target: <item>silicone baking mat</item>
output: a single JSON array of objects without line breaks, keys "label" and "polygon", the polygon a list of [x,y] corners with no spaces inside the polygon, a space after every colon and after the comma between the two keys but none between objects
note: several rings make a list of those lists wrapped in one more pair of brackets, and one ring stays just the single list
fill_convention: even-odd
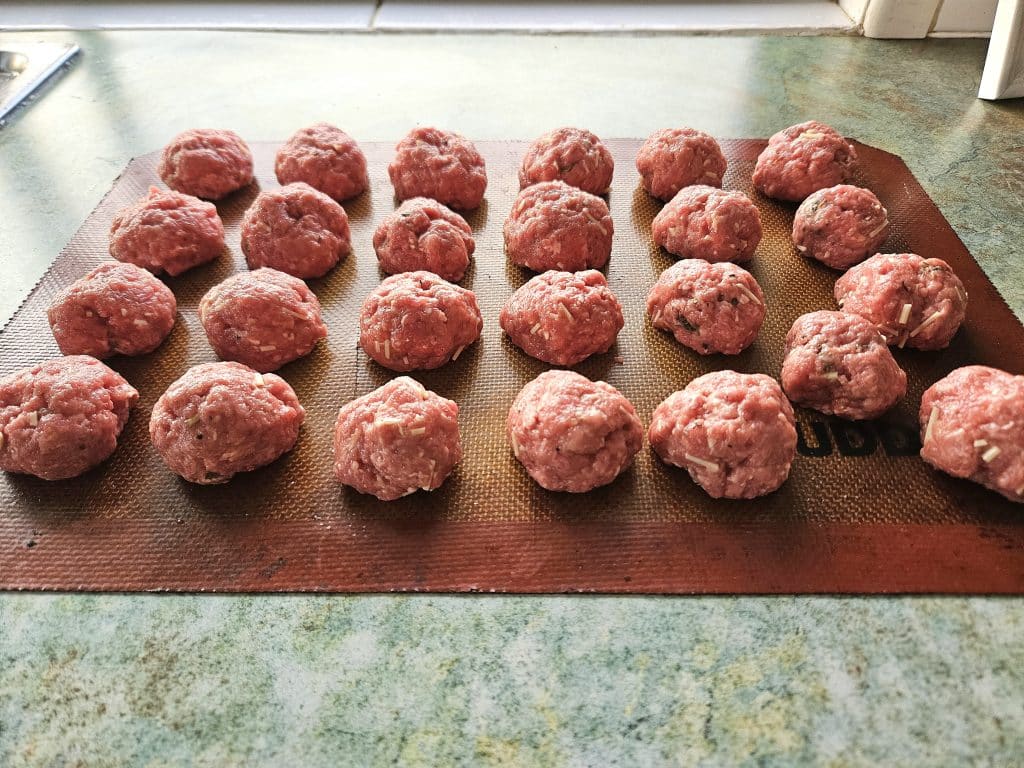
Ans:
[{"label": "silicone baking mat", "polygon": [[[241,591],[432,591],[713,593],[906,592],[1024,592],[1024,510],[991,492],[933,471],[917,455],[916,408],[924,388],[960,364],[985,363],[1019,373],[1024,365],[1024,330],[899,157],[861,144],[857,182],[874,190],[890,211],[894,232],[885,249],[939,256],[950,262],[970,292],[969,318],[949,349],[937,354],[895,350],[909,377],[909,392],[899,407],[876,423],[845,423],[799,409],[800,451],[788,482],[775,494],[753,501],[711,500],[681,470],[661,464],[646,445],[632,468],[607,487],[582,495],[554,494],[536,487],[513,458],[503,436],[506,411],[520,387],[549,366],[524,355],[502,336],[497,320],[500,306],[530,275],[505,261],[501,226],[517,192],[516,169],[526,142],[481,143],[490,181],[484,204],[470,216],[478,247],[463,284],[477,293],[485,321],[482,340],[440,370],[414,374],[425,386],[459,402],[465,458],[441,489],[384,504],[336,484],[331,474],[331,434],[339,405],[378,386],[393,375],[366,358],[357,347],[357,314],[363,298],[381,279],[371,244],[373,225],[395,205],[386,172],[392,144],[366,144],[373,191],[348,203],[355,254],[324,278],[310,282],[323,305],[330,337],[308,357],[281,369],[308,411],[297,449],[274,464],[220,486],[195,487],[170,474],[150,445],[146,426],[156,397],[191,365],[215,359],[196,317],[197,301],[213,284],[246,267],[238,245],[238,222],[260,187],[273,187],[274,144],[254,145],[258,182],[218,205],[227,229],[228,253],[214,263],[167,281],[179,299],[179,320],[167,342],[150,356],[109,360],[142,394],[113,458],[76,480],[51,483],[16,475],[0,476],[0,587],[7,589]],[[652,245],[648,230],[659,206],[640,189],[633,162],[640,141],[614,140],[615,180],[609,198],[616,230],[608,280],[624,306],[626,324],[613,350],[575,367],[588,377],[608,380],[632,400],[645,424],[661,399],[704,372],[726,368],[779,375],[784,337],[795,316],[819,308],[835,308],[831,289],[837,273],[799,256],[788,238],[794,207],[765,199],[752,190],[749,177],[762,140],[725,141],[730,166],[723,186],[748,192],[760,208],[766,233],[750,268],[765,290],[769,310],[759,339],[740,356],[699,357],[650,327],[643,310],[646,291],[672,259]],[[157,182],[155,153],[133,160],[0,336],[0,374],[58,354],[44,317],[54,293],[105,259],[108,226],[115,213]]]}]

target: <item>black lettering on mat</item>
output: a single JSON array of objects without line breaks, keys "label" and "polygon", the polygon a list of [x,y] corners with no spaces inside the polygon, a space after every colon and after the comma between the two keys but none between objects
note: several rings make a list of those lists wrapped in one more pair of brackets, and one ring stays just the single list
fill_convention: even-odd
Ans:
[{"label": "black lettering on mat", "polygon": [[854,422],[837,419],[810,419],[797,421],[797,450],[800,455],[812,457],[824,457],[837,453],[845,457],[858,457],[875,455],[880,445],[886,456],[908,456],[917,455],[921,447],[918,429],[905,424],[886,421]]}]

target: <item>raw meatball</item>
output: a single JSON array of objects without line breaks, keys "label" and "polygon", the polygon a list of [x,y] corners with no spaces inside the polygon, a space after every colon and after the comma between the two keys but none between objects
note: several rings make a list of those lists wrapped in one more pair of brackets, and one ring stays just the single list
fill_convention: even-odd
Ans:
[{"label": "raw meatball", "polygon": [[519,173],[520,188],[540,182],[558,180],[596,195],[605,194],[612,181],[614,166],[612,155],[598,137],[589,131],[577,128],[563,127],[542,135],[531,144],[524,157]]},{"label": "raw meatball", "polygon": [[696,185],[683,188],[656,216],[652,223],[652,233],[655,243],[675,255],[685,258],[697,258],[712,262],[729,261],[741,262],[751,259],[762,237],[762,227],[758,209],[744,193],[736,191],[724,191],[711,186]]},{"label": "raw meatball", "polygon": [[387,168],[398,199],[403,200],[418,197],[426,197],[460,210],[476,209],[482,201],[487,185],[485,162],[473,143],[459,134],[430,127],[421,127],[413,130],[396,145],[396,156]]},{"label": "raw meatball", "polygon": [[513,263],[541,272],[551,269],[574,271],[604,267],[610,257],[614,227],[608,206],[603,199],[561,182],[540,182],[524,189],[520,192],[504,225],[504,238],[506,253]]},{"label": "raw meatball", "polygon": [[262,372],[275,370],[285,364],[308,354],[319,340],[326,337],[328,331],[322,320],[320,302],[303,281],[274,269],[263,268],[252,271],[236,274],[210,289],[201,300],[198,310],[199,317],[211,345],[221,359],[237,361]]},{"label": "raw meatball", "polygon": [[343,208],[330,197],[306,184],[298,182],[258,195],[243,217],[241,228],[241,246],[250,269],[270,267],[300,278],[322,277],[351,251],[349,220]]},{"label": "raw meatball", "polygon": [[591,380],[573,371],[556,370],[543,373],[525,386],[514,401],[507,418],[507,433],[514,454],[537,484],[551,491],[585,492],[610,483],[630,465],[642,446],[643,427],[632,404],[614,387],[604,382]]},{"label": "raw meatball", "polygon": [[672,394],[655,409],[649,432],[649,442],[660,458],[667,463],[686,469],[693,480],[713,498],[751,499],[773,492],[786,481],[796,452],[797,437],[793,409],[775,379],[763,374],[743,374],[727,370],[706,374],[694,380],[682,390]]},{"label": "raw meatball", "polygon": [[571,366],[592,355],[606,352],[611,348],[624,324],[621,305],[608,286],[604,275],[594,269],[577,273],[549,271],[535,277],[516,290],[501,310],[500,324],[513,343],[535,358],[558,366]]},{"label": "raw meatball", "polygon": [[225,248],[224,227],[214,205],[192,196],[151,187],[148,196],[122,210],[113,220],[110,231],[109,250],[111,256],[120,261],[134,264],[157,274],[165,273],[176,276],[196,266],[209,262],[222,254]]},{"label": "raw meatball", "polygon": [[394,212],[383,219],[374,233],[373,244],[382,270],[390,274],[420,270],[430,271],[449,281],[456,282],[462,279],[476,245],[470,227],[463,218],[445,206],[433,200],[417,197],[406,201]]},{"label": "raw meatball", "polygon": [[176,301],[173,292],[150,273],[132,264],[107,263],[99,266],[60,292],[49,306],[48,317],[53,334],[62,353],[66,355],[89,355],[102,359],[116,354],[137,355],[148,353],[157,348],[171,331],[176,319]]},{"label": "raw meatball", "polygon": [[948,345],[964,320],[967,301],[967,295],[962,283],[945,261],[935,258],[926,259],[914,254],[878,254],[849,270],[835,284],[835,297],[844,312],[861,315],[876,325],[888,343],[925,350],[943,349]]},{"label": "raw meatball", "polygon": [[218,200],[251,183],[253,179],[253,159],[250,149],[237,133],[229,130],[203,129],[192,129],[180,133],[164,148],[158,170],[161,179],[170,187],[179,192],[210,200]]},{"label": "raw meatball", "polygon": [[46,480],[58,480],[78,476],[107,459],[115,450],[119,436],[139,395],[124,378],[94,358],[82,355],[58,358],[14,372],[0,380],[0,469],[9,472],[30,474]]},{"label": "raw meatball", "polygon": [[800,201],[816,190],[837,185],[847,181],[857,157],[855,147],[831,127],[816,121],[809,121],[785,129],[773,135],[757,160],[753,174],[754,186],[766,196],[783,200]]},{"label": "raw meatball", "polygon": [[339,482],[388,502],[421,490],[430,491],[440,487],[462,456],[458,422],[459,407],[456,403],[427,390],[412,378],[402,376],[363,396],[349,402],[340,409],[334,431],[334,473]]},{"label": "raw meatball", "polygon": [[650,195],[665,201],[672,199],[682,188],[693,185],[721,186],[727,162],[717,141],[709,134],[690,128],[657,130],[645,141],[638,153],[636,164],[644,188]]},{"label": "raw meatball", "polygon": [[922,438],[921,456],[931,465],[951,475],[969,479],[995,491],[1015,502],[1024,502],[1024,377],[985,366],[967,366],[955,370],[928,389],[923,395],[919,412]]},{"label": "raw meatball", "polygon": [[364,301],[360,315],[360,345],[369,356],[384,367],[401,372],[436,368],[458,357],[467,346],[479,338],[483,323],[475,294],[424,270],[395,275],[384,280]]},{"label": "raw meatball", "polygon": [[275,170],[278,181],[283,185],[302,181],[339,202],[359,195],[369,186],[366,158],[356,141],[343,131],[329,124],[321,122],[297,131],[282,146],[276,155]]},{"label": "raw meatball", "polygon": [[678,342],[701,354],[737,354],[753,342],[762,324],[766,309],[762,290],[752,275],[740,267],[730,263],[715,263],[694,259],[678,261],[662,273],[647,296],[647,310],[655,328],[671,332]]},{"label": "raw meatball", "polygon": [[204,363],[192,367],[163,393],[153,408],[149,428],[152,443],[169,468],[186,480],[200,484],[213,484],[225,482],[238,472],[250,471],[269,464],[294,447],[305,413],[290,385],[275,374],[261,374],[237,362]]},{"label": "raw meatball", "polygon": [[814,192],[799,206],[794,218],[792,238],[798,251],[836,269],[846,269],[874,254],[889,236],[890,228],[886,210],[872,191],[851,185],[839,185]]},{"label": "raw meatball", "polygon": [[907,378],[873,324],[856,315],[831,311],[817,311],[798,317],[787,335],[781,377],[783,389],[794,402],[821,412],[852,420],[871,419],[878,417],[893,407],[906,392]]}]

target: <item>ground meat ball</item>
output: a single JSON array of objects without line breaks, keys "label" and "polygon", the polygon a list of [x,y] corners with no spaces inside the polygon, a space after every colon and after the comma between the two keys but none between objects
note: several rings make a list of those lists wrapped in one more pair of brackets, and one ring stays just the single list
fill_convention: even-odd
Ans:
[{"label": "ground meat ball", "polygon": [[164,148],[158,170],[161,179],[174,190],[204,199],[217,200],[251,183],[253,179],[253,157],[247,144],[234,131],[210,129],[192,129],[180,133]]},{"label": "ground meat ball", "polygon": [[186,480],[200,484],[213,484],[225,482],[238,472],[250,471],[269,464],[291,449],[296,442],[305,413],[290,385],[275,374],[261,374],[237,362],[199,364],[191,368],[165,391],[153,408],[149,428],[152,443],[169,468]]},{"label": "ground meat ball", "polygon": [[946,262],[936,258],[925,259],[915,254],[878,254],[849,270],[835,283],[835,297],[843,311],[863,316],[875,324],[888,343],[924,350],[934,350],[946,348],[962,323],[966,313],[967,295],[962,283]]},{"label": "ground meat ball", "polygon": [[698,258],[713,262],[726,261],[746,261],[751,259],[762,237],[762,227],[758,209],[745,194],[737,191],[725,191],[709,186],[698,185],[685,187],[657,214],[652,223],[653,240],[672,254],[685,258]]},{"label": "ground meat ball", "polygon": [[519,172],[520,187],[524,188],[538,182],[559,180],[593,194],[602,195],[608,190],[613,176],[614,162],[610,152],[596,135],[584,129],[564,127],[545,134],[534,141],[528,149]]},{"label": "ground meat ball", "polygon": [[420,270],[430,271],[449,281],[456,282],[462,279],[475,246],[471,228],[462,217],[438,202],[425,198],[414,198],[404,202],[397,210],[383,219],[374,233],[373,244],[382,269],[390,274]]},{"label": "ground meat ball", "polygon": [[272,191],[260,193],[243,216],[241,228],[241,246],[250,269],[269,267],[303,279],[321,277],[339,263],[351,250],[349,221],[345,210],[334,200],[304,183],[293,183]]},{"label": "ground meat ball", "polygon": [[479,338],[483,323],[475,294],[424,270],[395,275],[386,279],[364,301],[360,316],[360,345],[369,356],[384,367],[401,372],[436,368],[458,357],[467,346]]},{"label": "ground meat ball", "polygon": [[839,185],[814,192],[799,206],[794,218],[792,238],[798,251],[836,269],[846,269],[874,254],[889,236],[890,229],[887,212],[875,195],[869,190],[850,185]]},{"label": "ground meat ball", "polygon": [[737,354],[753,342],[762,324],[766,311],[763,292],[751,273],[731,263],[712,263],[695,259],[681,260],[663,272],[647,296],[647,310],[655,328],[671,332],[678,342],[701,354]]},{"label": "ground meat ball", "polygon": [[514,401],[507,418],[507,433],[514,454],[534,480],[547,490],[580,493],[608,484],[630,465],[642,446],[643,427],[632,404],[615,388],[604,382],[592,381],[573,371],[556,370],[543,373],[525,386]]},{"label": "ground meat ball", "polygon": [[852,420],[871,419],[878,417],[893,407],[906,392],[907,378],[875,327],[859,316],[833,311],[816,311],[797,318],[787,336],[781,376],[783,389],[794,402],[821,412]]},{"label": "ground meat ball", "polygon": [[120,375],[90,356],[69,356],[52,360],[14,372],[0,380],[0,469],[9,472],[30,474],[46,480],[58,480],[78,476],[107,459],[116,448],[118,438],[138,397],[138,392]]},{"label": "ground meat ball", "polygon": [[981,366],[968,366],[955,370],[926,390],[921,400],[920,415],[922,443],[921,456],[931,465],[951,475],[969,479],[995,491],[1015,502],[1024,502],[1024,376],[1016,376],[997,369]]},{"label": "ground meat ball", "polygon": [[611,348],[624,324],[621,305],[608,286],[604,275],[594,269],[577,273],[550,271],[534,277],[513,293],[500,312],[500,324],[513,343],[535,358],[558,366],[572,366],[592,355],[606,352]]},{"label": "ground meat ball", "polygon": [[110,231],[109,250],[111,256],[120,261],[135,264],[155,274],[165,273],[176,276],[194,267],[215,259],[223,253],[225,246],[223,224],[213,204],[188,195],[152,187],[146,197],[122,210],[113,220]]},{"label": "ground meat ball", "polygon": [[758,157],[753,175],[754,186],[766,196],[783,200],[800,201],[816,190],[837,185],[847,181],[857,157],[855,147],[831,127],[816,121],[809,121],[785,129],[773,135],[764,151]]},{"label": "ground meat ball", "polygon": [[608,206],[603,199],[561,182],[540,182],[521,190],[504,225],[504,238],[506,253],[513,263],[540,272],[552,269],[571,271],[601,268],[608,262],[611,252],[614,227]]},{"label": "ground meat ball", "polygon": [[327,331],[321,316],[321,307],[317,298],[303,281],[274,269],[263,268],[237,274],[210,289],[201,300],[198,310],[199,317],[212,347],[220,358],[240,362],[261,372],[271,371],[308,354],[319,340],[326,337]]},{"label": "ground meat ball", "polygon": [[671,200],[682,188],[693,185],[721,186],[727,162],[717,141],[709,134],[689,128],[656,130],[643,144],[636,159],[636,167],[641,176],[642,185],[649,194],[664,201]]},{"label": "ground meat ball", "polygon": [[793,409],[775,379],[763,374],[742,374],[727,370],[704,375],[692,381],[686,388],[671,395],[655,409],[649,432],[650,445],[663,461],[687,470],[693,480],[713,498],[751,499],[770,493],[780,487],[788,477],[796,451],[797,438]]},{"label": "ground meat ball", "polygon": [[398,199],[403,200],[419,197],[426,197],[460,210],[477,209],[483,198],[487,184],[485,163],[473,143],[459,134],[430,127],[421,127],[413,130],[396,145],[396,156],[387,168]]},{"label": "ground meat ball", "polygon": [[276,155],[275,170],[278,181],[283,185],[302,181],[339,202],[359,195],[369,187],[366,158],[356,141],[343,131],[329,124],[321,122],[297,131],[282,146]]},{"label": "ground meat ball", "polygon": [[430,491],[440,487],[462,456],[458,422],[459,407],[456,403],[427,390],[415,380],[405,376],[397,378],[368,394],[349,402],[340,409],[334,431],[334,473],[339,482],[388,502],[419,490]]}]

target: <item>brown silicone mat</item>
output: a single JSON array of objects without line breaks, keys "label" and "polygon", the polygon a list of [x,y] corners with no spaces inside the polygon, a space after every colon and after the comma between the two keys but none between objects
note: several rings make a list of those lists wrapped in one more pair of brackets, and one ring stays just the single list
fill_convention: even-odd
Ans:
[{"label": "brown silicone mat", "polygon": [[[415,374],[426,386],[459,402],[465,459],[439,491],[384,504],[336,485],[331,476],[331,432],[338,405],[379,385],[393,375],[368,360],[357,347],[357,312],[363,298],[381,278],[370,242],[374,223],[395,205],[386,172],[392,144],[367,144],[373,191],[349,203],[356,255],[312,286],[322,301],[330,338],[309,357],[281,369],[308,411],[297,450],[269,467],[212,488],[188,485],[167,471],[149,444],[146,423],[159,393],[190,365],[215,359],[195,315],[196,302],[209,287],[245,265],[238,246],[238,221],[258,189],[245,189],[218,206],[227,228],[230,255],[169,282],[179,300],[179,322],[165,346],[147,357],[109,361],[139,389],[142,397],[110,462],[78,479],[54,483],[9,474],[0,478],[0,589],[242,591],[431,591],[717,593],[899,592],[1024,593],[1024,509],[972,484],[935,473],[916,456],[915,413],[923,388],[959,365],[984,362],[1021,374],[1024,363],[1024,330],[899,157],[861,144],[858,183],[873,189],[889,209],[895,228],[886,249],[940,256],[952,263],[971,295],[967,321],[951,348],[941,353],[895,352],[909,376],[909,392],[901,406],[879,422],[855,426],[800,410],[801,449],[788,482],[776,494],[751,502],[710,500],[681,470],[661,465],[645,445],[633,468],[608,487],[577,496],[545,492],[530,481],[507,449],[502,424],[517,389],[548,366],[525,356],[503,339],[496,319],[502,302],[530,275],[505,263],[500,228],[517,190],[515,170],[525,142],[482,143],[490,180],[485,203],[469,218],[478,238],[475,261],[462,284],[477,292],[486,323],[481,341],[441,370]],[[704,371],[726,368],[779,375],[784,335],[799,313],[834,306],[831,291],[836,273],[798,256],[788,239],[793,207],[762,198],[750,188],[750,174],[763,140],[724,141],[730,163],[724,186],[748,192],[760,207],[766,231],[751,270],[763,286],[770,309],[755,345],[737,357],[700,358],[650,327],[644,318],[644,294],[671,259],[650,244],[649,225],[658,207],[639,187],[633,163],[639,140],[609,141],[617,165],[610,199],[616,232],[608,279],[624,306],[626,324],[613,351],[576,366],[585,375],[610,381],[632,399],[645,423],[660,400]],[[106,258],[106,234],[112,215],[155,183],[156,154],[134,159],[0,336],[0,374],[58,354],[45,320],[45,308],[58,290]],[[259,183],[273,187],[273,144],[254,145]]]}]

